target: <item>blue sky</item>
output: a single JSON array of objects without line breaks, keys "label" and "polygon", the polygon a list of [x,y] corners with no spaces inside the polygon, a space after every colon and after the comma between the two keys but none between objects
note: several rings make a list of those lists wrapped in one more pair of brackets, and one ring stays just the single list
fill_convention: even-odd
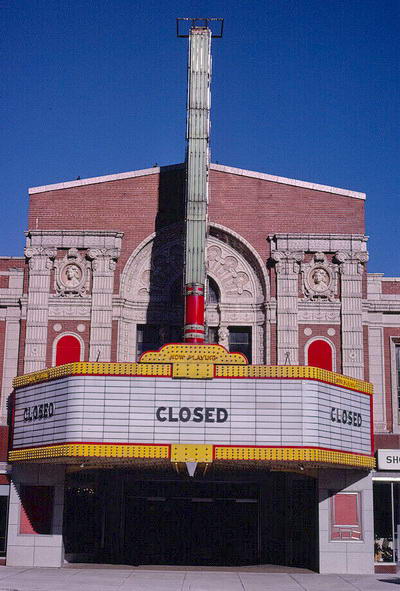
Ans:
[{"label": "blue sky", "polygon": [[399,57],[400,2],[396,0],[264,0],[199,2],[112,0],[0,0],[2,49],[0,178],[1,208],[0,254],[19,256],[23,253],[29,187],[144,168],[180,162],[184,159],[187,42],[175,36],[175,18],[181,16],[219,16],[225,18],[224,38],[213,42],[212,120],[212,162],[366,192],[370,258],[369,271],[400,276],[400,250],[395,242],[399,229],[399,198],[400,108]]}]

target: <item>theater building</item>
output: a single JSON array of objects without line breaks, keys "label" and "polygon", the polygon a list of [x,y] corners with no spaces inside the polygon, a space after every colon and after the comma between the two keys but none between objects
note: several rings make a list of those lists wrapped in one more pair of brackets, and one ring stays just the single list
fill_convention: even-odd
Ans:
[{"label": "theater building", "polygon": [[400,457],[399,400],[400,335],[400,279],[368,273],[363,193],[214,164],[208,161],[209,97],[211,29],[195,21],[190,29],[187,159],[186,163],[31,188],[24,257],[0,258],[0,352],[2,356],[0,526],[0,549],[8,565],[61,566],[67,561],[129,564],[222,565],[274,564],[305,567],[324,573],[366,573],[395,571],[398,558]]}]

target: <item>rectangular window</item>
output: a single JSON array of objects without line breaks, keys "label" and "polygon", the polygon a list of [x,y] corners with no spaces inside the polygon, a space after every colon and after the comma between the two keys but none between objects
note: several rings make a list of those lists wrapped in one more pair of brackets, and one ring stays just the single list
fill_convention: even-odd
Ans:
[{"label": "rectangular window", "polygon": [[53,503],[54,491],[54,487],[50,486],[32,486],[22,485],[20,489],[20,498],[21,502],[20,515],[20,528],[19,532],[22,534],[52,534],[52,528]]},{"label": "rectangular window", "polygon": [[7,527],[8,505],[9,498],[7,494],[7,496],[0,496],[0,556],[5,556],[6,547]]},{"label": "rectangular window", "polygon": [[396,499],[393,497],[398,496],[398,488],[397,483],[385,482],[373,482],[374,531],[374,560],[378,563],[391,563],[395,562],[395,546],[396,526],[398,522],[395,511],[396,505]]},{"label": "rectangular window", "polygon": [[160,340],[160,326],[147,324],[148,325],[137,325],[137,361],[143,353],[150,350],[157,350],[161,347]]},{"label": "rectangular window", "polygon": [[152,350],[158,350],[163,345],[169,343],[177,343],[182,342],[182,328],[179,326],[168,326],[147,324],[145,325],[137,325],[137,361],[143,353]]},{"label": "rectangular window", "polygon": [[239,352],[244,354],[250,363],[252,363],[252,334],[251,327],[247,327],[229,326],[229,348],[230,352]]},{"label": "rectangular window", "polygon": [[210,344],[218,344],[218,327],[208,327],[207,332],[207,343]]},{"label": "rectangular window", "polygon": [[361,492],[341,492],[331,495],[331,541],[353,541],[362,540],[361,515]]}]

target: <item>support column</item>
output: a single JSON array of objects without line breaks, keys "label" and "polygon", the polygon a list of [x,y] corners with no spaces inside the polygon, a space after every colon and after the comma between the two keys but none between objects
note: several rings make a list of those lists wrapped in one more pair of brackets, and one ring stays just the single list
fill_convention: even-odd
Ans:
[{"label": "support column", "polygon": [[19,347],[20,325],[20,317],[21,315],[19,307],[8,307],[6,312],[4,353],[3,370],[0,413],[0,424],[4,425],[7,424],[7,400],[13,389],[12,382],[13,378],[18,374],[18,357]]},{"label": "support column", "polygon": [[385,371],[384,356],[384,341],[383,314],[370,314],[368,331],[369,353],[369,381],[374,385],[374,427],[376,432],[382,433],[387,432],[386,405]]},{"label": "support column", "polygon": [[335,254],[335,258],[339,265],[341,280],[341,330],[342,352],[342,374],[363,380],[364,378],[363,337],[362,310],[362,276],[364,269],[364,265],[368,260],[368,255],[366,251],[348,252],[340,251]]},{"label": "support column", "polygon": [[303,260],[303,252],[291,252],[273,251],[271,256],[274,261],[277,275],[277,361],[279,365],[299,365],[298,346],[298,307],[299,289],[298,284],[300,267],[299,263]]},{"label": "support column", "polygon": [[43,369],[46,365],[47,334],[48,330],[48,304],[50,284],[50,272],[53,266],[53,261],[56,255],[56,249],[40,247],[27,247],[25,250],[25,255],[29,260],[29,284],[26,325],[25,355],[24,372],[27,373]]},{"label": "support column", "polygon": [[[21,464],[13,467],[10,500],[8,526],[7,557],[7,566],[46,567],[59,567],[63,565],[64,553],[62,534],[64,499],[64,485],[65,465],[37,464]],[[32,516],[32,522],[29,521],[29,510],[21,504],[21,498],[24,487],[29,487],[30,491],[34,492],[36,486],[41,492],[46,491],[52,510],[52,518],[47,528],[42,525],[38,527]],[[35,516],[40,515],[41,507],[35,507]],[[31,524],[32,533],[25,533],[28,529]],[[35,528],[43,531],[42,533],[35,532]],[[46,497],[42,494],[42,498]]]},{"label": "support column", "polygon": [[114,272],[119,254],[119,249],[115,248],[109,249],[90,249],[88,252],[88,258],[92,260],[93,279],[92,290],[91,327],[89,361],[96,361],[109,362],[111,358],[112,322],[112,302],[114,282]]},{"label": "support column", "polygon": [[[358,470],[320,469],[318,479],[319,497],[318,501],[319,523],[319,572],[323,574],[333,573],[344,574],[374,574],[374,535],[372,481],[372,473]],[[332,539],[333,516],[332,505],[334,494],[340,492],[359,493],[360,509],[361,539]]]}]

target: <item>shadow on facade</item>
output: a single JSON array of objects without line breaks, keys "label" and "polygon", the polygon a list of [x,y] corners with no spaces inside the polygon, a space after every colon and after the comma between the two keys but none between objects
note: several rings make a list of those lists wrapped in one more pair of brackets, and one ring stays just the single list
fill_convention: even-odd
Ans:
[{"label": "shadow on facade", "polygon": [[180,165],[160,167],[158,208],[155,223],[155,235],[152,249],[149,282],[149,300],[145,324],[138,327],[137,341],[138,349],[138,358],[143,351],[157,349],[167,342],[181,342],[183,334],[184,304],[183,291],[184,247],[185,193],[185,164]]}]

